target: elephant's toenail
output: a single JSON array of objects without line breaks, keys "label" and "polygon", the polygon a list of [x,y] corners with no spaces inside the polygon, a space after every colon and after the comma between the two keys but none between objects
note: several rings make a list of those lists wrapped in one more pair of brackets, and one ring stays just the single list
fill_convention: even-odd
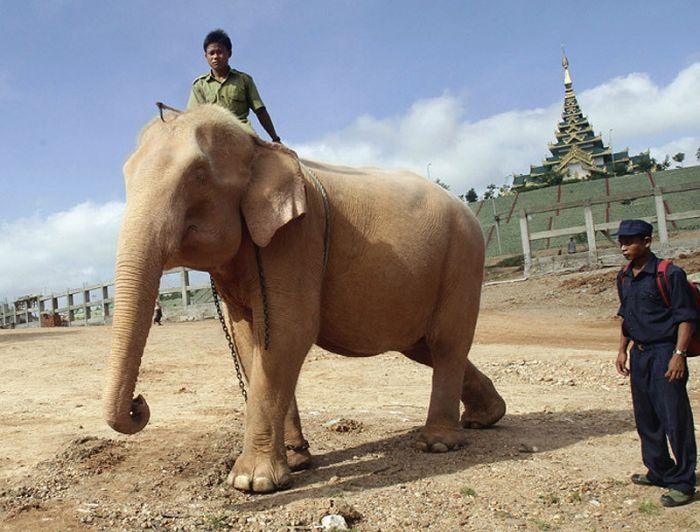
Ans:
[{"label": "elephant's toenail", "polygon": [[250,480],[248,476],[244,475],[239,475],[234,478],[233,484],[233,488],[245,491],[250,491],[251,487]]},{"label": "elephant's toenail", "polygon": [[417,449],[423,452],[427,452],[428,451],[428,447],[427,443],[422,441],[418,441],[416,444]]},{"label": "elephant's toenail", "polygon": [[274,491],[276,489],[274,483],[269,478],[265,477],[256,477],[253,481],[253,491],[260,493],[265,493]]},{"label": "elephant's toenail", "polygon": [[439,453],[443,453],[448,451],[449,450],[447,446],[443,443],[439,443],[432,444],[431,450],[432,452]]}]

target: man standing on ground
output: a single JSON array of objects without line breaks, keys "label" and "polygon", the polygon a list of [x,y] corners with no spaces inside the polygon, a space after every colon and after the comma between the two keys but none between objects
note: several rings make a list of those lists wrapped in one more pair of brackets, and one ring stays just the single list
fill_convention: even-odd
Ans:
[{"label": "man standing on ground", "polygon": [[194,80],[188,101],[187,109],[203,104],[217,104],[229,110],[250,128],[248,117],[249,109],[253,110],[262,126],[274,142],[280,142],[280,138],[277,134],[271,119],[261,99],[252,77],[245,73],[232,69],[229,65],[229,60],[232,55],[232,45],[230,39],[224,30],[218,29],[209,33],[205,38],[203,46],[207,62],[211,68],[210,72],[198,77]]},{"label": "man standing on ground", "polygon": [[[622,254],[631,263],[619,274],[618,283],[621,304],[618,313],[623,319],[616,369],[621,375],[630,376],[634,415],[640,440],[643,461],[648,470],[646,474],[634,474],[631,479],[634,484],[649,486],[661,486],[669,489],[661,498],[661,503],[668,507],[683,505],[693,501],[696,481],[695,471],[697,456],[693,417],[686,387],[688,378],[687,349],[698,315],[689,289],[685,272],[672,264],[667,269],[669,306],[664,302],[657,284],[658,265],[660,261],[651,250],[652,226],[643,220],[625,220],[620,223],[618,237]],[[628,348],[632,341],[629,370],[627,366]],[[669,456],[668,443],[671,447],[675,461]]]}]

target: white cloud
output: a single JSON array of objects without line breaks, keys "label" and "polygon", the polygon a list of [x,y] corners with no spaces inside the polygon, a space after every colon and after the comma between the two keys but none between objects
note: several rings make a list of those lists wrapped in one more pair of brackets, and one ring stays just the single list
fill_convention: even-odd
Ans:
[{"label": "white cloud", "polygon": [[[502,184],[509,174],[529,172],[529,164],[539,164],[548,153],[547,144],[555,141],[554,134],[563,106],[563,86],[562,99],[545,108],[504,112],[479,121],[469,121],[463,99],[447,93],[439,97],[416,102],[405,115],[379,119],[369,116],[360,117],[348,128],[311,143],[294,146],[301,156],[333,163],[353,165],[407,168],[426,176],[428,162],[432,179],[439,178],[450,185],[453,192],[462,194],[472,187],[482,191],[489,183]],[[595,132],[603,135],[606,145],[612,128],[613,149],[629,147],[633,155],[650,147],[653,155],[686,151],[686,161],[693,160],[700,132],[700,61],[686,68],[668,86],[656,86],[647,74],[636,73],[614,79],[598,87],[577,93],[579,103],[593,125]]]},{"label": "white cloud", "polygon": [[[504,112],[478,121],[469,121],[464,99],[445,92],[442,96],[415,102],[405,115],[381,119],[362,115],[349,127],[311,143],[294,147],[302,157],[350,165],[407,168],[425,176],[429,162],[431,176],[450,184],[453,192],[462,194],[472,187],[481,192],[490,182],[500,185],[509,174],[527,172],[530,163],[537,164],[547,155],[547,143],[553,141],[563,102],[557,101],[545,108]],[[0,224],[0,297],[10,298],[29,293],[58,291],[113,279],[117,236],[123,208],[121,203],[94,204],[83,203],[67,211],[43,217],[37,216]],[[660,160],[667,154],[686,153],[685,165],[696,164],[695,153],[700,143],[700,62],[685,68],[668,86],[656,86],[647,74],[629,74],[578,94],[579,102],[597,132],[607,141],[608,130],[612,128],[614,149],[630,146],[633,154],[649,147],[653,156]]]},{"label": "white cloud", "polygon": [[68,211],[55,213],[45,217],[37,216],[0,224],[0,297],[12,298],[31,293],[46,293],[55,292],[113,279],[117,237],[123,209],[123,203],[115,202],[98,205],[88,202],[77,205]]},{"label": "white cloud", "polygon": [[[651,148],[651,156],[655,158],[659,162],[663,161],[667,154],[671,157],[680,152],[685,153],[685,158],[683,164],[684,166],[695,165],[699,163],[696,157],[696,153],[700,147],[700,136],[697,137],[685,137],[677,139],[655,148]],[[672,167],[676,167],[677,163],[671,160]]]}]

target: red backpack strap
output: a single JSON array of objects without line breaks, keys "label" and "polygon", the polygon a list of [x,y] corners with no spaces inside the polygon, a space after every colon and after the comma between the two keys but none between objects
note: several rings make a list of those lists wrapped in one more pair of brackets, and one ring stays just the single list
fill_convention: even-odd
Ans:
[{"label": "red backpack strap", "polygon": [[668,294],[668,275],[667,271],[668,267],[671,263],[671,261],[663,259],[659,261],[657,268],[656,282],[661,296],[666,306],[671,307],[670,300]]}]

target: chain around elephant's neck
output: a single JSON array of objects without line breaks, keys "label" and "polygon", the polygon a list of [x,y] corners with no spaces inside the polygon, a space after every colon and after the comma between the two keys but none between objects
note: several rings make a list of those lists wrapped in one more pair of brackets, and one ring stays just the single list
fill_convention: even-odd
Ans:
[{"label": "chain around elephant's neck", "polygon": [[[229,331],[224,317],[214,279],[210,276],[212,293],[218,317],[225,335],[233,360],[237,379],[244,399],[247,403],[247,393],[243,376],[243,368],[237,348],[233,331]],[[324,274],[327,267],[330,238],[330,208],[326,190],[311,169],[300,163],[301,167],[306,171],[321,195],[324,211],[324,235],[323,268]],[[263,310],[264,326],[264,349],[268,350],[270,339],[270,329],[268,305],[265,277],[260,247],[254,245]]]}]

